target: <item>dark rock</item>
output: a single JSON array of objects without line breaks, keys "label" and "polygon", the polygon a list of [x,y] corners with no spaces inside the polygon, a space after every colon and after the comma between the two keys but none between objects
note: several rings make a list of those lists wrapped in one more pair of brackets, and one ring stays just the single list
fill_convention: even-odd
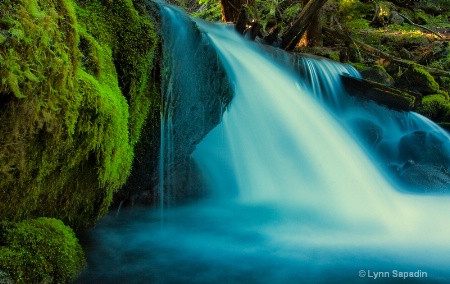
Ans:
[{"label": "dark rock", "polygon": [[431,165],[448,168],[450,164],[449,139],[442,134],[437,132],[416,131],[405,135],[400,139],[398,147],[399,155],[399,160],[405,162],[409,160],[412,160],[419,164],[427,165]]},{"label": "dark rock", "polygon": [[396,159],[398,155],[397,145],[398,144],[387,141],[381,141],[381,142],[377,144],[375,149],[376,153],[376,155],[380,158],[382,162],[389,165],[390,164]]},{"label": "dark rock", "polygon": [[403,24],[404,20],[404,18],[400,16],[398,12],[392,11],[391,10],[389,17],[389,24],[396,24],[398,25]]},{"label": "dark rock", "polygon": [[443,168],[429,165],[412,165],[406,169],[400,174],[400,178],[401,182],[410,187],[414,190],[425,192],[437,192],[446,193],[450,192],[450,173]]},{"label": "dark rock", "polygon": [[404,59],[410,60],[414,57],[413,56],[406,48],[402,48],[400,51],[400,57]]},{"label": "dark rock", "polygon": [[[162,25],[160,30],[164,42],[160,49],[161,58],[159,73],[154,75],[161,77],[162,106],[155,106],[148,119],[142,134],[141,141],[136,147],[135,161],[133,165],[133,169],[125,187],[120,191],[115,200],[116,205],[128,198],[144,195],[156,195],[155,187],[160,181],[159,161],[162,153],[164,161],[163,176],[168,177],[179,168],[189,163],[189,156],[204,136],[220,122],[222,115],[232,98],[232,91],[223,65],[215,50],[205,35],[200,32],[195,22],[178,11],[173,11],[180,19],[184,19],[182,25],[188,28],[186,33],[176,33],[177,27],[169,27]],[[150,11],[159,23],[164,21],[159,14],[157,4],[152,3],[149,7]],[[160,152],[160,144],[161,132],[164,138],[164,149]],[[161,113],[164,127],[160,127],[156,122],[161,121]],[[184,37],[183,45],[179,44],[180,37]],[[171,188],[177,188],[172,183]]]},{"label": "dark rock", "polygon": [[363,99],[370,100],[395,110],[404,111],[411,111],[416,105],[420,104],[421,99],[421,95],[413,92],[408,92],[395,88],[383,85],[383,84],[364,79],[360,79],[345,75],[341,75],[341,79],[344,87],[349,94]]},{"label": "dark rock", "polygon": [[373,147],[379,143],[382,139],[383,135],[383,128],[377,124],[367,119],[358,118],[351,121],[350,124],[354,133],[368,146]]}]

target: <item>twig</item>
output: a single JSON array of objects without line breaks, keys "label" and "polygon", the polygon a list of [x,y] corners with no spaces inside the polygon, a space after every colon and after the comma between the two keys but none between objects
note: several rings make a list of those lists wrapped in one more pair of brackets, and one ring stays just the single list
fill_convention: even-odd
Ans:
[{"label": "twig", "polygon": [[352,39],[349,35],[333,29],[327,27],[323,27],[323,31],[325,35],[327,35],[332,40],[340,39],[350,43],[356,44],[368,52],[372,53],[380,57],[391,61],[401,66],[409,68],[413,64],[419,65],[432,75],[435,76],[440,76],[450,78],[450,72],[424,66],[412,61],[404,60],[393,56],[385,52],[380,50],[360,41]]},{"label": "twig", "polygon": [[406,22],[412,25],[420,28],[430,32],[434,34],[440,38],[445,41],[447,39],[440,34],[439,33],[432,30],[421,25],[416,24],[414,23],[408,18],[402,14],[398,13],[398,15],[402,17]]}]

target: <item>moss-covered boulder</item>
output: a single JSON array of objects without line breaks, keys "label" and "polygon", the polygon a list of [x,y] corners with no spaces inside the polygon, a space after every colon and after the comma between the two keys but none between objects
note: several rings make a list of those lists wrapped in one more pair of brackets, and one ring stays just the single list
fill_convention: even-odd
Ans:
[{"label": "moss-covered boulder", "polygon": [[41,216],[56,217],[77,230],[92,223],[108,210],[114,192],[125,183],[132,167],[134,147],[138,143],[142,127],[152,108],[157,108],[159,97],[155,80],[151,77],[157,40],[153,25],[137,3],[130,0],[103,1],[41,0],[0,1],[0,122],[0,200],[0,220],[14,221]]},{"label": "moss-covered boulder", "polygon": [[424,69],[416,64],[414,64],[404,72],[396,82],[395,85],[396,87],[418,92],[424,95],[432,94],[436,93],[439,89],[439,85],[431,75]]},{"label": "moss-covered boulder", "polygon": [[360,71],[361,76],[365,79],[380,83],[389,86],[394,84],[394,80],[386,71],[382,66],[378,65],[374,65],[374,66],[366,68]]},{"label": "moss-covered boulder", "polygon": [[446,115],[450,107],[450,102],[443,92],[439,94],[435,94],[426,96],[422,99],[422,104],[415,110],[419,113],[427,117],[436,122],[440,122],[446,119]]},{"label": "moss-covered boulder", "polygon": [[66,283],[75,277],[85,265],[85,257],[81,247],[73,231],[59,220],[48,218],[37,218],[39,219],[28,220],[17,223],[4,223],[0,224],[0,270],[8,274],[17,283]]}]

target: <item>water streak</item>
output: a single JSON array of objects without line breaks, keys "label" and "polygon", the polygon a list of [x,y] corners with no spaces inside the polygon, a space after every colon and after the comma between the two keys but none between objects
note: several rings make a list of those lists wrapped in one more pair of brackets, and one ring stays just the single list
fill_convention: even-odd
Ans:
[{"label": "water streak", "polygon": [[[419,283],[443,283],[450,278],[450,199],[448,195],[405,193],[402,186],[388,178],[389,174],[380,170],[387,163],[401,164],[409,157],[398,148],[411,133],[431,133],[440,144],[441,154],[447,157],[448,135],[431,122],[418,115],[394,112],[372,103],[359,101],[345,94],[337,76],[343,72],[357,76],[353,68],[328,61],[304,58],[309,80],[303,80],[289,67],[268,56],[255,44],[242,39],[230,27],[198,21],[198,25],[216,48],[235,89],[235,97],[218,126],[209,133],[192,154],[209,186],[211,197],[186,206],[175,206],[165,211],[166,221],[163,227],[159,226],[159,211],[146,209],[121,210],[120,216],[111,215],[101,221],[85,243],[88,250],[89,269],[75,283],[357,283],[373,280],[374,271],[389,272],[391,283],[397,282],[392,271],[426,271],[428,277],[413,279]],[[166,7],[166,29],[182,33],[181,13]],[[166,40],[172,48],[185,48],[182,37]],[[376,135],[361,135],[360,125],[369,125]],[[360,278],[360,269],[373,274]],[[176,71],[171,69],[174,78],[178,79]]]}]

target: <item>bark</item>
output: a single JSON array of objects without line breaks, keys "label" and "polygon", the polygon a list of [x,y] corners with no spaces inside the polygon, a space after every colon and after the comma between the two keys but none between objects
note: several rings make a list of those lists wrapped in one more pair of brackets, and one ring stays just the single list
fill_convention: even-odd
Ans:
[{"label": "bark", "polygon": [[[320,9],[311,20],[307,28],[298,45],[304,47],[306,47],[323,46],[322,31],[321,13]],[[310,0],[302,0],[302,7],[305,7]]]},{"label": "bark", "polygon": [[356,78],[345,75],[341,75],[341,79],[344,87],[350,95],[358,97],[363,99],[372,101],[398,111],[409,111],[414,110],[417,106],[421,104],[422,99],[422,95],[414,92],[402,90],[375,82],[363,79]]},{"label": "bark", "polygon": [[243,6],[247,6],[252,8],[256,5],[254,0],[220,0],[221,5],[222,9],[222,21],[224,22],[228,22],[237,23],[241,9]]},{"label": "bark", "polygon": [[236,23],[235,28],[236,30],[239,34],[243,35],[247,27],[247,23],[249,22],[247,11],[245,7],[241,7],[240,10],[240,12],[237,21],[234,23]]},{"label": "bark", "polygon": [[292,26],[282,37],[281,47],[286,50],[293,50],[300,40],[310,24],[312,20],[318,13],[321,8],[328,0],[311,0],[302,10],[297,20],[293,24]]}]

